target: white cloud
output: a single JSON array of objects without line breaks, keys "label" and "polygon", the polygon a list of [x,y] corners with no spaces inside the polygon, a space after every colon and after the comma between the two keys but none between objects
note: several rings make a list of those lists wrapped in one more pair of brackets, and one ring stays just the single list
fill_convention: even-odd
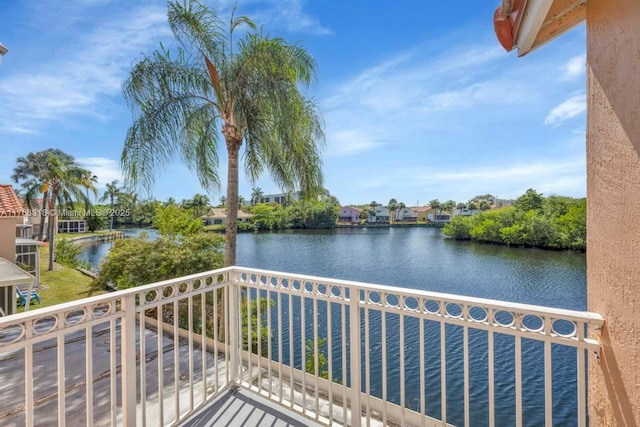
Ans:
[{"label": "white cloud", "polygon": [[577,116],[585,111],[586,111],[586,95],[584,93],[580,94],[574,95],[555,107],[549,112],[544,121],[545,125],[557,126],[567,120]]},{"label": "white cloud", "polygon": [[256,22],[263,24],[268,28],[281,28],[291,32],[304,32],[319,35],[325,35],[332,34],[331,30],[321,24],[319,20],[303,11],[303,0],[272,0],[266,8],[259,10],[251,15]]},{"label": "white cloud", "polygon": [[144,7],[115,18],[100,20],[93,30],[83,34],[82,39],[75,39],[39,58],[37,65],[5,77],[0,81],[0,131],[11,132],[32,132],[40,127],[43,121],[58,120],[70,114],[82,114],[104,119],[113,106],[105,96],[113,96],[120,93],[121,83],[129,70],[134,58],[141,52],[156,46],[162,36],[170,33],[167,24],[165,7]]},{"label": "white cloud", "polygon": [[586,54],[582,54],[572,58],[566,63],[561,67],[562,75],[562,80],[572,80],[579,77],[583,76],[585,74],[586,66]]},{"label": "white cloud", "polygon": [[118,161],[112,159],[101,157],[88,157],[86,158],[79,158],[75,160],[83,167],[90,170],[93,174],[98,177],[98,187],[103,188],[107,184],[117,179],[122,186],[124,180],[119,165]]},{"label": "white cloud", "polygon": [[362,133],[355,129],[330,132],[327,137],[328,143],[327,155],[330,156],[337,157],[358,154],[372,149],[380,145],[380,142],[376,141],[369,135],[362,134]]}]

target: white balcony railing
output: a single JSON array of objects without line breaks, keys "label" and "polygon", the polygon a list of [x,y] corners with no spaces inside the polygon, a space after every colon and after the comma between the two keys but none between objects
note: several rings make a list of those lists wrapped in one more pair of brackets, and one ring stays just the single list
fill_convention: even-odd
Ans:
[{"label": "white balcony railing", "polygon": [[200,408],[235,385],[248,389],[321,424],[480,425],[586,425],[586,374],[587,352],[598,352],[598,342],[587,337],[587,328],[598,329],[604,320],[597,314],[564,310],[299,275],[232,267],[90,298],[0,319],[0,422],[29,426],[73,420],[73,424],[150,425],[179,424]]}]

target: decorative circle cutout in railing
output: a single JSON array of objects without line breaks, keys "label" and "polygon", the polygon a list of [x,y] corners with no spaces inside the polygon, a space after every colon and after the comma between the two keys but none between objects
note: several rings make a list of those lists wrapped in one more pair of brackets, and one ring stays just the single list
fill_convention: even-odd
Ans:
[{"label": "decorative circle cutout in railing", "polygon": [[59,317],[51,315],[47,315],[34,321],[32,330],[35,335],[40,335],[45,334],[54,330],[58,328],[59,322]]},{"label": "decorative circle cutout in railing", "polygon": [[0,345],[8,345],[16,342],[21,340],[25,335],[26,330],[24,325],[20,324],[18,325],[11,325],[7,327],[0,330]]},{"label": "decorative circle cutout in railing", "polygon": [[540,316],[531,314],[526,314],[522,319],[522,328],[527,331],[535,333],[540,333],[544,331],[544,321]]},{"label": "decorative circle cutout in railing", "polygon": [[570,321],[565,319],[552,319],[551,325],[552,333],[565,338],[572,338],[577,337],[577,330],[575,322]]},{"label": "decorative circle cutout in railing", "polygon": [[512,328],[515,324],[515,317],[514,313],[508,311],[502,310],[496,310],[493,315],[494,325],[507,328]]}]

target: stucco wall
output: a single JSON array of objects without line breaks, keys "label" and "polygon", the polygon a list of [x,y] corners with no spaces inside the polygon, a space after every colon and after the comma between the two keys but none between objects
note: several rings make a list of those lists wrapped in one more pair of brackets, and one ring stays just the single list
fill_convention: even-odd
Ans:
[{"label": "stucco wall", "polygon": [[16,225],[22,222],[22,218],[6,217],[0,217],[0,257],[4,258],[11,262],[15,262],[15,247],[16,229]]},{"label": "stucco wall", "polygon": [[640,0],[589,0],[587,8],[587,51],[588,67],[587,182],[588,186],[587,247],[588,308],[603,315],[606,323],[602,333],[603,350],[600,361],[590,358],[589,384],[589,413],[592,426],[637,426],[640,422]]}]

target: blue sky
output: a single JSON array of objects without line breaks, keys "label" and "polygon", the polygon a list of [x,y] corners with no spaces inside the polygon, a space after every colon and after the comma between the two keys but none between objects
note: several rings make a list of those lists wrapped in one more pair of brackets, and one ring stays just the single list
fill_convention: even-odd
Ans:
[{"label": "blue sky", "polygon": [[[269,32],[303,44],[319,62],[318,80],[308,92],[319,101],[326,126],[324,157],[325,186],[344,203],[386,202],[392,197],[411,205],[433,199],[465,201],[477,194],[491,193],[503,197],[515,197],[532,187],[544,193],[583,197],[586,191],[585,170],[585,27],[581,26],[524,58],[503,51],[494,36],[491,17],[498,1],[395,2],[383,1],[240,0],[238,12],[249,15]],[[166,22],[166,2],[159,0],[29,0],[3,3],[0,15],[0,40],[9,50],[0,67],[0,183],[9,183],[16,157],[55,146],[73,155],[100,178],[100,187],[114,179],[122,179],[118,166],[124,138],[132,118],[119,89],[133,63],[163,44],[174,44]],[[177,160],[156,179],[153,197],[183,199],[202,191],[195,177]],[[240,194],[249,199],[252,185],[261,187],[265,193],[280,191],[266,175],[253,185],[241,176]],[[228,14],[233,3],[229,1],[209,2],[222,15]],[[215,201],[227,192],[224,187],[208,195]],[[221,162],[220,176],[226,176],[225,164]]]}]

